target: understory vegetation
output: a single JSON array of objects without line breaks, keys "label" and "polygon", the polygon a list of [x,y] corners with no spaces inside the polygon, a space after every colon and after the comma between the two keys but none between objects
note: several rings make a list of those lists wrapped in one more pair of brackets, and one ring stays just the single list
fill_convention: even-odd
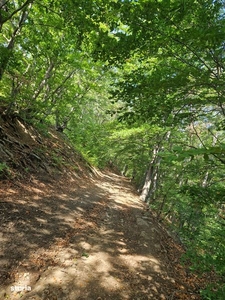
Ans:
[{"label": "understory vegetation", "polygon": [[[0,104],[1,122],[10,117],[18,117],[45,133],[51,125],[67,136],[71,142],[91,164],[101,168],[113,167],[125,176],[130,177],[140,194],[141,199],[147,203],[160,221],[165,223],[186,249],[184,261],[194,271],[212,278],[212,284],[202,292],[203,299],[224,299],[225,289],[225,124],[225,14],[225,2],[216,0],[197,1],[107,0],[85,1],[48,1],[0,1]],[[10,159],[1,159],[0,164],[0,178],[10,177]],[[0,139],[0,156],[3,152],[4,141]]]}]

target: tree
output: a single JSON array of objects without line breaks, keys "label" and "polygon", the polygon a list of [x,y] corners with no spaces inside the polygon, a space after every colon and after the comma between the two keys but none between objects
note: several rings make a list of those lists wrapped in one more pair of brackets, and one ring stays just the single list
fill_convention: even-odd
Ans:
[{"label": "tree", "polygon": [[84,68],[88,79],[92,68],[99,68],[98,62],[93,60],[91,54],[93,49],[101,48],[101,37],[106,36],[106,42],[113,43],[114,37],[110,32],[112,25],[116,28],[119,18],[116,1],[68,1],[64,3],[60,1],[50,1],[46,0],[41,2],[31,1],[13,1],[12,5],[5,1],[1,1],[2,13],[2,36],[0,40],[2,53],[0,62],[1,98],[6,106],[6,113],[17,111],[27,119],[42,120],[48,116],[57,119],[57,123],[67,123],[69,116],[75,111],[76,103],[76,98],[80,99],[91,88],[95,89],[94,84],[99,79],[93,79],[93,84],[87,81],[85,87],[78,83],[86,81],[84,74],[80,69]]},{"label": "tree", "polygon": [[[224,224],[222,219],[216,217],[223,206],[223,199],[217,179],[222,177],[224,170],[224,91],[222,87],[224,83],[224,1],[193,1],[188,2],[172,1],[131,1],[120,14],[122,23],[126,24],[129,33],[123,39],[118,42],[118,47],[122,48],[122,60],[119,52],[102,53],[109,58],[113,56],[118,59],[117,68],[122,69],[111,93],[113,100],[120,104],[114,111],[120,121],[134,126],[144,124],[158,125],[165,132],[169,127],[170,136],[168,140],[164,140],[159,152],[159,138],[153,143],[146,168],[142,197],[144,201],[149,201],[152,208],[156,209],[159,217],[163,217],[170,223],[175,225],[175,230],[179,232],[186,243],[196,243],[195,251],[190,251],[192,258],[202,251],[204,259],[203,269],[210,269],[211,259],[206,255],[207,251],[214,257],[213,263],[219,275],[224,272],[221,261],[216,259],[217,255],[221,258],[221,253],[224,253],[224,243],[221,239]],[[211,239],[217,242],[217,250],[212,246]],[[156,196],[151,198],[151,185]],[[213,196],[217,191],[221,196],[217,199]],[[158,187],[155,189],[156,178]],[[125,41],[127,48],[123,48]]]},{"label": "tree", "polygon": [[[19,3],[18,1],[13,1],[12,3],[8,3],[8,1],[3,0],[0,4],[0,32],[3,31],[2,39],[0,39],[0,76],[0,80],[1,80],[9,61],[13,51],[15,44],[17,36],[21,33],[22,28],[27,20],[29,12],[32,6],[33,0],[28,0],[23,3]],[[4,29],[3,27],[4,24]]]},{"label": "tree", "polygon": [[[37,126],[45,124],[54,124],[57,130],[65,132],[79,149],[91,162],[103,167],[109,162],[126,175],[130,177],[141,190],[141,198],[148,203],[157,212],[158,218],[166,220],[180,235],[187,245],[193,243],[196,257],[203,257],[205,271],[213,261],[218,274],[224,274],[224,270],[221,266],[221,258],[224,253],[224,244],[222,240],[224,191],[222,186],[225,160],[224,124],[224,38],[225,34],[224,1],[216,0],[196,1],[111,0],[81,1],[21,1],[0,1],[0,28],[2,34],[0,38],[0,99],[3,113],[18,115]],[[215,258],[210,260],[207,251]]]}]

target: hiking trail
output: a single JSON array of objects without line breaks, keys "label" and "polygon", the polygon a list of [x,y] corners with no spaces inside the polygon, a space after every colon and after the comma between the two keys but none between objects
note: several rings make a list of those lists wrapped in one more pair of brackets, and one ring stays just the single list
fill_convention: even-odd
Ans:
[{"label": "hiking trail", "polygon": [[194,275],[189,275],[179,262],[182,249],[167,233],[140,199],[128,179],[108,171],[101,172],[96,170],[92,177],[88,178],[63,177],[58,180],[46,177],[40,180],[34,178],[27,182],[15,184],[7,182],[0,185],[0,224],[1,228],[0,237],[0,299],[21,300],[87,300],[130,299],[134,300],[149,299],[200,299],[198,292],[198,282]]}]

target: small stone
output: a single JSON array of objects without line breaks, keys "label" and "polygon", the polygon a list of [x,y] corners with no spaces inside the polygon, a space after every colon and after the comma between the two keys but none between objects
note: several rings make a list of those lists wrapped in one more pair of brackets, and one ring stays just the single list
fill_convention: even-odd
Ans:
[{"label": "small stone", "polygon": [[141,218],[137,218],[137,225],[142,226],[144,226],[149,227],[149,225],[146,221]]}]

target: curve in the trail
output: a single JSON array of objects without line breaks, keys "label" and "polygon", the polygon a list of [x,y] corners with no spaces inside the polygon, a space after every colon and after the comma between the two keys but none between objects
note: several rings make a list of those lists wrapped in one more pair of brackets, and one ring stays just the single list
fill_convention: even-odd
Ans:
[{"label": "curve in the trail", "polygon": [[[185,285],[177,281],[175,266],[168,259],[165,248],[166,238],[165,233],[146,209],[145,204],[141,202],[127,179],[109,172],[103,173],[99,172],[97,177],[87,180],[81,180],[47,184],[39,182],[29,191],[8,197],[8,201],[14,204],[15,215],[25,209],[27,210],[26,219],[18,219],[16,224],[12,222],[11,232],[5,229],[2,239],[6,263],[9,263],[15,250],[17,254],[14,264],[11,269],[12,278],[3,282],[0,294],[0,299],[31,300],[52,300],[57,299],[70,300],[81,299],[85,300],[106,299],[120,300],[125,299],[199,299],[197,294],[191,293],[192,298],[184,298],[191,295]],[[9,239],[12,235],[16,236],[15,244]],[[18,292],[18,287],[25,288]]]}]

